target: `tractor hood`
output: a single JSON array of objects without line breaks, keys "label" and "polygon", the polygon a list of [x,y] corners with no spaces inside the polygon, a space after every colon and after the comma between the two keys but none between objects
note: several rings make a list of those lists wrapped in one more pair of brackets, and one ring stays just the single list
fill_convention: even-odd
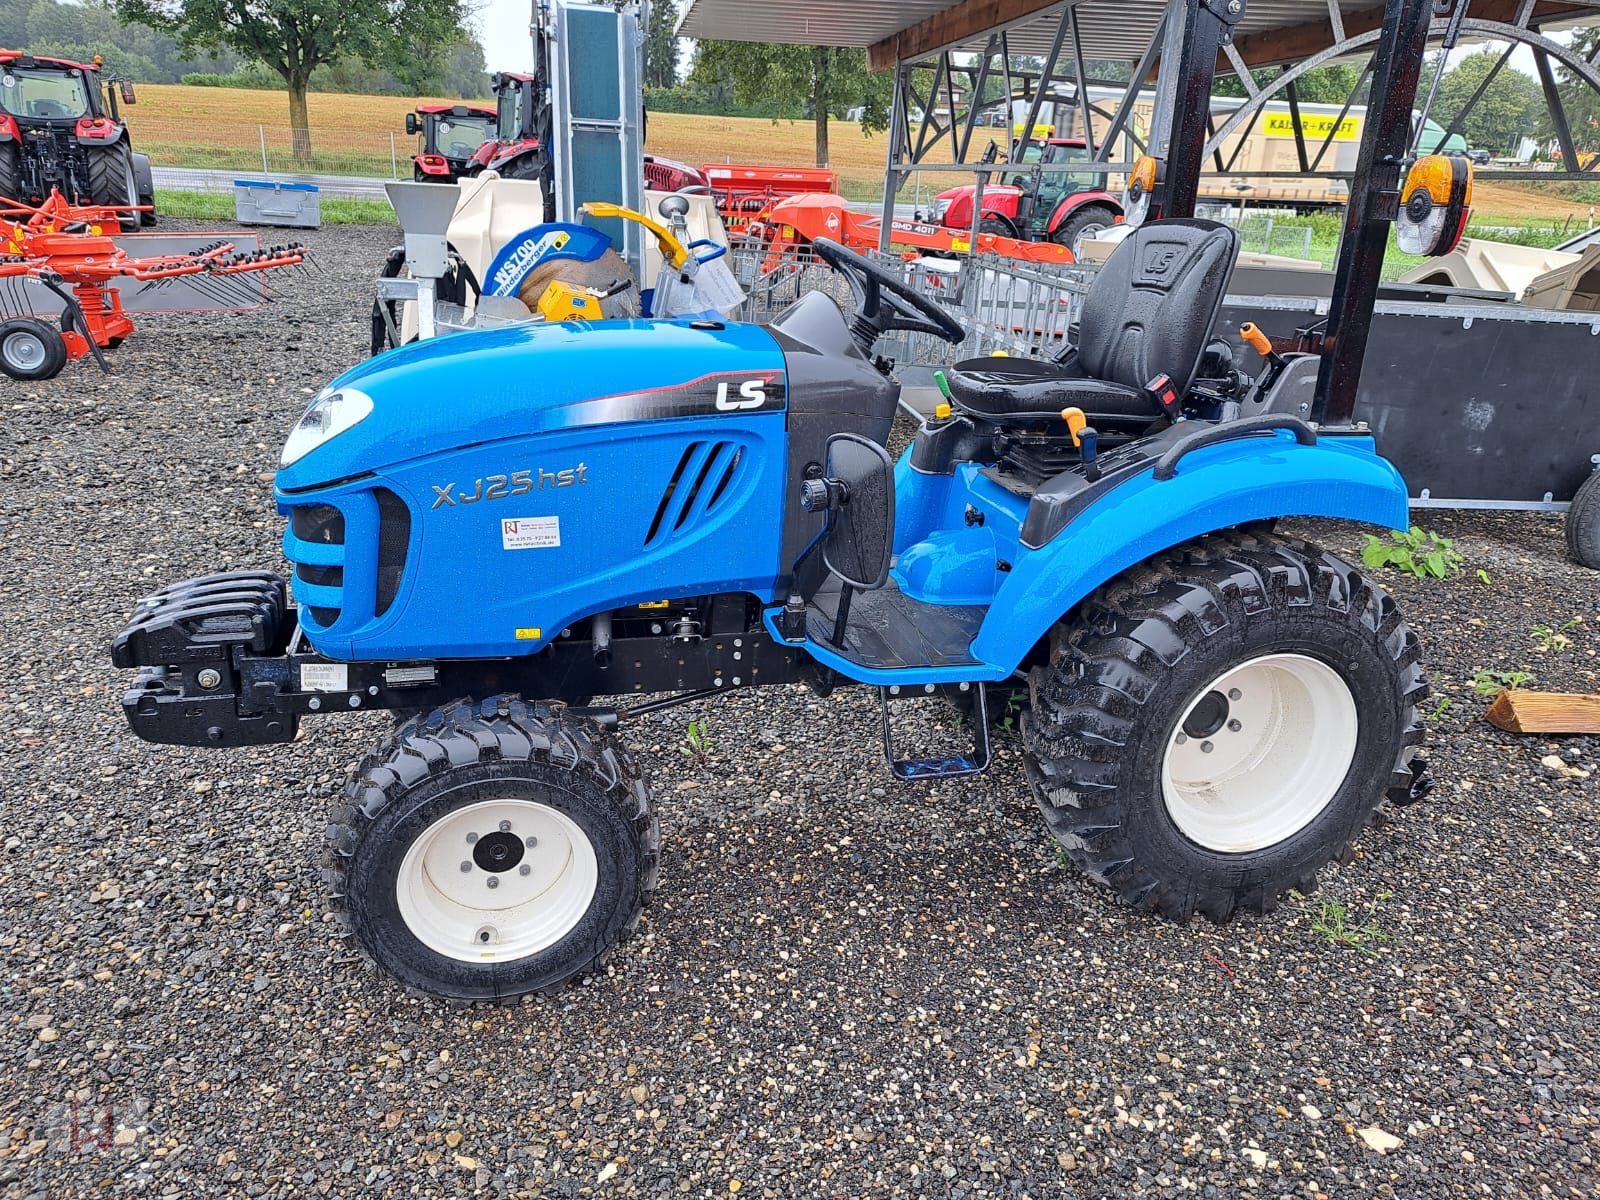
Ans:
[{"label": "tractor hood", "polygon": [[[991,202],[1002,196],[1015,198],[1021,196],[1023,190],[1013,184],[985,184],[984,192],[985,202]],[[936,195],[935,201],[951,202],[961,198],[970,198],[975,192],[975,185],[969,184],[950,188]]]},{"label": "tractor hood", "polygon": [[784,410],[785,359],[774,340],[757,326],[719,322],[626,320],[587,323],[531,324],[450,335],[398,348],[364,362],[334,380],[311,405],[290,438],[276,484],[281,492],[295,492],[463,447],[548,431],[715,414]]}]

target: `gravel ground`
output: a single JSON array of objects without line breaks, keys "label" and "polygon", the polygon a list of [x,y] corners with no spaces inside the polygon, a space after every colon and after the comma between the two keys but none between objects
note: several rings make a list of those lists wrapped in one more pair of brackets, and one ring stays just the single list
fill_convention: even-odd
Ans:
[{"label": "gravel ground", "polygon": [[[0,949],[0,1195],[68,1197],[106,1190],[164,1196],[586,1195],[1427,1197],[1600,1196],[1600,1020],[1595,1011],[1596,741],[1513,737],[1487,726],[1469,682],[1476,668],[1529,669],[1551,687],[1597,690],[1596,579],[1562,560],[1559,521],[1525,515],[1430,516],[1465,552],[1470,569],[1448,584],[1389,580],[1422,635],[1444,710],[1433,719],[1437,796],[1370,832],[1314,898],[1224,927],[1165,924],[1121,910],[1060,860],[1027,795],[1015,741],[1003,740],[989,776],[910,789],[893,785],[880,765],[873,704],[859,692],[821,700],[799,690],[732,696],[708,714],[712,759],[698,767],[677,753],[689,713],[664,714],[631,735],[652,766],[665,832],[662,890],[636,938],[601,976],[519,1010],[458,1012],[408,998],[335,937],[312,864],[338,779],[383,726],[376,714],[313,724],[295,746],[220,754],[147,746],[126,734],[105,647],[142,592],[191,573],[280,563],[269,485],[280,438],[310,392],[364,349],[368,282],[393,231],[344,228],[310,236],[322,270],[264,313],[146,321],[105,379],[80,363],[49,385],[0,384],[0,623]],[[1539,653],[1528,630],[1581,617],[1569,648]],[[1347,905],[1360,947],[1328,939],[1329,902]],[[1359,536],[1332,525],[1309,531],[1348,552]]]}]

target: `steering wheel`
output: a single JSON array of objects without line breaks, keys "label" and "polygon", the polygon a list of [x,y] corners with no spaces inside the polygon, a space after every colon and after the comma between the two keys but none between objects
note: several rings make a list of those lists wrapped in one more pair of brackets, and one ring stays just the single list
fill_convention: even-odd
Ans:
[{"label": "steering wheel", "polygon": [[955,345],[967,337],[965,328],[930,300],[918,294],[902,280],[883,267],[832,239],[820,237],[811,241],[817,255],[843,276],[850,287],[856,306],[856,313],[851,325],[852,336],[862,353],[870,357],[872,346],[882,334],[895,330],[931,334]]}]

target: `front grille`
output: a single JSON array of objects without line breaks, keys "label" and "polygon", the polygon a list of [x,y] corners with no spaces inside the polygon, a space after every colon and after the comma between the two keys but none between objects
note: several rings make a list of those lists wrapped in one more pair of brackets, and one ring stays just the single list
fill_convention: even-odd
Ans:
[{"label": "front grille", "polygon": [[317,502],[294,506],[284,538],[284,553],[293,566],[293,588],[296,599],[315,627],[325,630],[340,622],[352,629],[388,613],[399,595],[407,564],[413,517],[406,502],[392,490],[376,486],[370,490],[341,494],[334,503]]},{"label": "front grille", "polygon": [[295,536],[303,541],[342,545],[345,540],[344,514],[338,509],[329,505],[313,504],[296,507],[293,511],[291,521]]},{"label": "front grille", "polygon": [[325,629],[334,625],[341,615],[344,581],[344,551],[346,524],[344,512],[326,503],[296,506],[292,511],[284,547],[286,555],[294,565],[294,594],[314,622]]},{"label": "front grille", "polygon": [[398,592],[405,568],[411,529],[411,516],[409,508],[398,495],[387,489],[380,488],[375,491],[379,512],[378,573],[375,612],[374,616],[382,616],[390,609]]}]

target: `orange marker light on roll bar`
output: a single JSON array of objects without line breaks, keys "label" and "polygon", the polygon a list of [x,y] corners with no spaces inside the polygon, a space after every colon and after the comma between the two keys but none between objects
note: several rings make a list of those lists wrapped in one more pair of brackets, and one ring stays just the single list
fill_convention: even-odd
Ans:
[{"label": "orange marker light on roll bar", "polygon": [[1451,252],[1459,243],[1470,215],[1473,175],[1471,163],[1463,155],[1427,155],[1418,159],[1409,170],[1401,190],[1400,211],[1395,224],[1396,243],[1402,252],[1413,255],[1438,256]]}]

